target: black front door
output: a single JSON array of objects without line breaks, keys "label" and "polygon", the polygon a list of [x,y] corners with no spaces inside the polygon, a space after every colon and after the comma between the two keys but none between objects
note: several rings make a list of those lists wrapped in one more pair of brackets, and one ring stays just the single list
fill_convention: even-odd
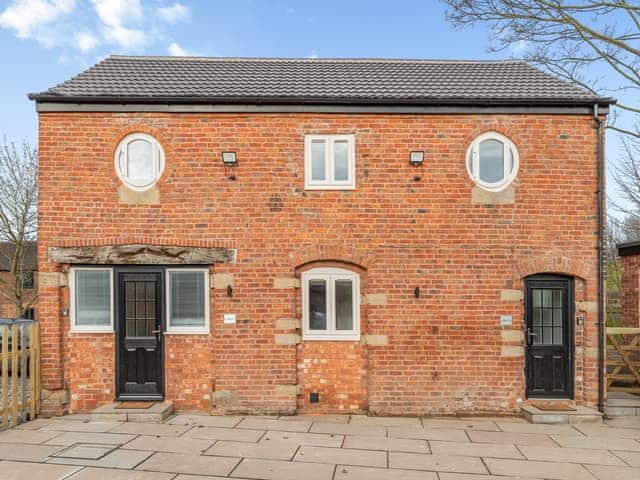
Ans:
[{"label": "black front door", "polygon": [[526,281],[526,330],[525,335],[527,344],[526,365],[527,397],[556,398],[573,398],[573,324],[572,320],[574,299],[572,280],[563,276],[530,276]]},{"label": "black front door", "polygon": [[117,319],[118,353],[117,358],[118,400],[152,400],[163,399],[163,337],[162,333],[163,317],[163,276],[160,270],[144,269],[146,270],[117,270]]}]

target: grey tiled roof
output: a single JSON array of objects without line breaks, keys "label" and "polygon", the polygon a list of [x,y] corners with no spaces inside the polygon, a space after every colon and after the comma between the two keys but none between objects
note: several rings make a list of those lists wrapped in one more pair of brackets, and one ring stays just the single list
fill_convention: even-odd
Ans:
[{"label": "grey tiled roof", "polygon": [[359,59],[290,59],[111,56],[73,78],[44,92],[29,95],[37,101],[112,102],[238,103],[353,104],[423,105],[448,104],[586,104],[598,99],[593,94],[545,73],[522,61],[450,61]]}]

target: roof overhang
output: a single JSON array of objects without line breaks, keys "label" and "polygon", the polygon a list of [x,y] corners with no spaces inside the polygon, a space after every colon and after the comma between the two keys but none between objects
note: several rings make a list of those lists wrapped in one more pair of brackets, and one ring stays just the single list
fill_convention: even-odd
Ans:
[{"label": "roof overhang", "polygon": [[625,256],[640,255],[640,241],[634,241],[630,242],[621,243],[617,244],[618,255],[622,257]]}]

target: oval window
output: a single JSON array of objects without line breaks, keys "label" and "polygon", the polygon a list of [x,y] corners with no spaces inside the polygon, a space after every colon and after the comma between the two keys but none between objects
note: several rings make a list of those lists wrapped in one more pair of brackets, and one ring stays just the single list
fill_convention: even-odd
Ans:
[{"label": "oval window", "polygon": [[467,154],[467,168],[470,176],[477,185],[489,191],[499,191],[507,187],[517,175],[519,163],[518,151],[512,141],[497,132],[488,132],[477,137],[469,147]]},{"label": "oval window", "polygon": [[163,172],[165,163],[164,154],[162,147],[157,140],[148,134],[136,133],[127,136],[121,141],[116,150],[115,155],[115,166],[117,174],[121,181],[131,189],[141,191],[152,187],[158,180]]}]

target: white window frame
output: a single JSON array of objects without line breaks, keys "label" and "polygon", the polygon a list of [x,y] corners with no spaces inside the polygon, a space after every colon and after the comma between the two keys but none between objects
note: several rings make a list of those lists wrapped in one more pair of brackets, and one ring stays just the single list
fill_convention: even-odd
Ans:
[{"label": "white window frame", "polygon": [[[164,171],[165,165],[165,155],[162,147],[158,140],[151,135],[144,133],[134,133],[128,135],[121,140],[116,149],[114,156],[114,165],[119,179],[129,188],[136,191],[145,191],[153,187],[161,177]],[[152,146],[152,150],[153,160],[152,164],[153,168],[153,179],[150,183],[143,185],[136,185],[130,182],[126,174],[126,167],[124,172],[120,167],[120,158],[124,155],[124,164],[127,165],[128,160],[126,157],[128,144],[137,140],[141,140],[149,142]]]},{"label": "white window frame", "polygon": [[[302,288],[303,328],[303,340],[325,340],[356,341],[360,339],[360,276],[355,272],[349,270],[338,268],[316,268],[302,272],[301,279]],[[336,330],[335,325],[335,280],[351,280],[353,287],[353,330]],[[323,331],[309,329],[309,282],[312,280],[325,280],[327,285],[326,293],[327,317],[327,330]]]},{"label": "white window frame", "polygon": [[[114,333],[114,274],[112,268],[96,267],[72,267],[69,271],[69,276],[70,306],[69,310],[70,316],[70,331],[81,333]],[[76,277],[75,273],[82,271],[105,271],[109,273],[110,293],[110,324],[101,326],[81,325],[76,325]]]},{"label": "white window frame", "polygon": [[[166,327],[165,334],[210,334],[210,306],[211,300],[209,268],[168,268],[165,273],[166,317]],[[173,327],[171,324],[171,305],[170,272],[200,272],[204,274],[205,279],[204,284],[205,312],[205,322],[204,326],[183,326]]]},{"label": "white window frame", "polygon": [[[482,134],[475,138],[468,148],[465,158],[465,164],[469,175],[474,182],[480,187],[488,191],[497,192],[503,190],[511,184],[518,174],[519,164],[519,154],[516,146],[509,138],[499,133],[491,131]],[[479,170],[479,147],[482,142],[490,139],[499,141],[503,144],[504,172],[504,176],[501,181],[493,183],[486,182],[480,179]],[[510,154],[513,153],[513,158],[514,162],[512,171],[510,171]],[[469,156],[472,155],[472,165],[470,169],[469,165]]]},{"label": "white window frame", "polygon": [[[352,190],[356,188],[355,171],[355,135],[351,134],[343,134],[339,135],[305,135],[305,190]],[[346,141],[348,142],[348,179],[344,181],[338,181],[334,180],[335,170],[334,144],[337,141]],[[325,180],[321,181],[312,179],[312,161],[311,146],[313,142],[319,140],[325,141]]]}]

